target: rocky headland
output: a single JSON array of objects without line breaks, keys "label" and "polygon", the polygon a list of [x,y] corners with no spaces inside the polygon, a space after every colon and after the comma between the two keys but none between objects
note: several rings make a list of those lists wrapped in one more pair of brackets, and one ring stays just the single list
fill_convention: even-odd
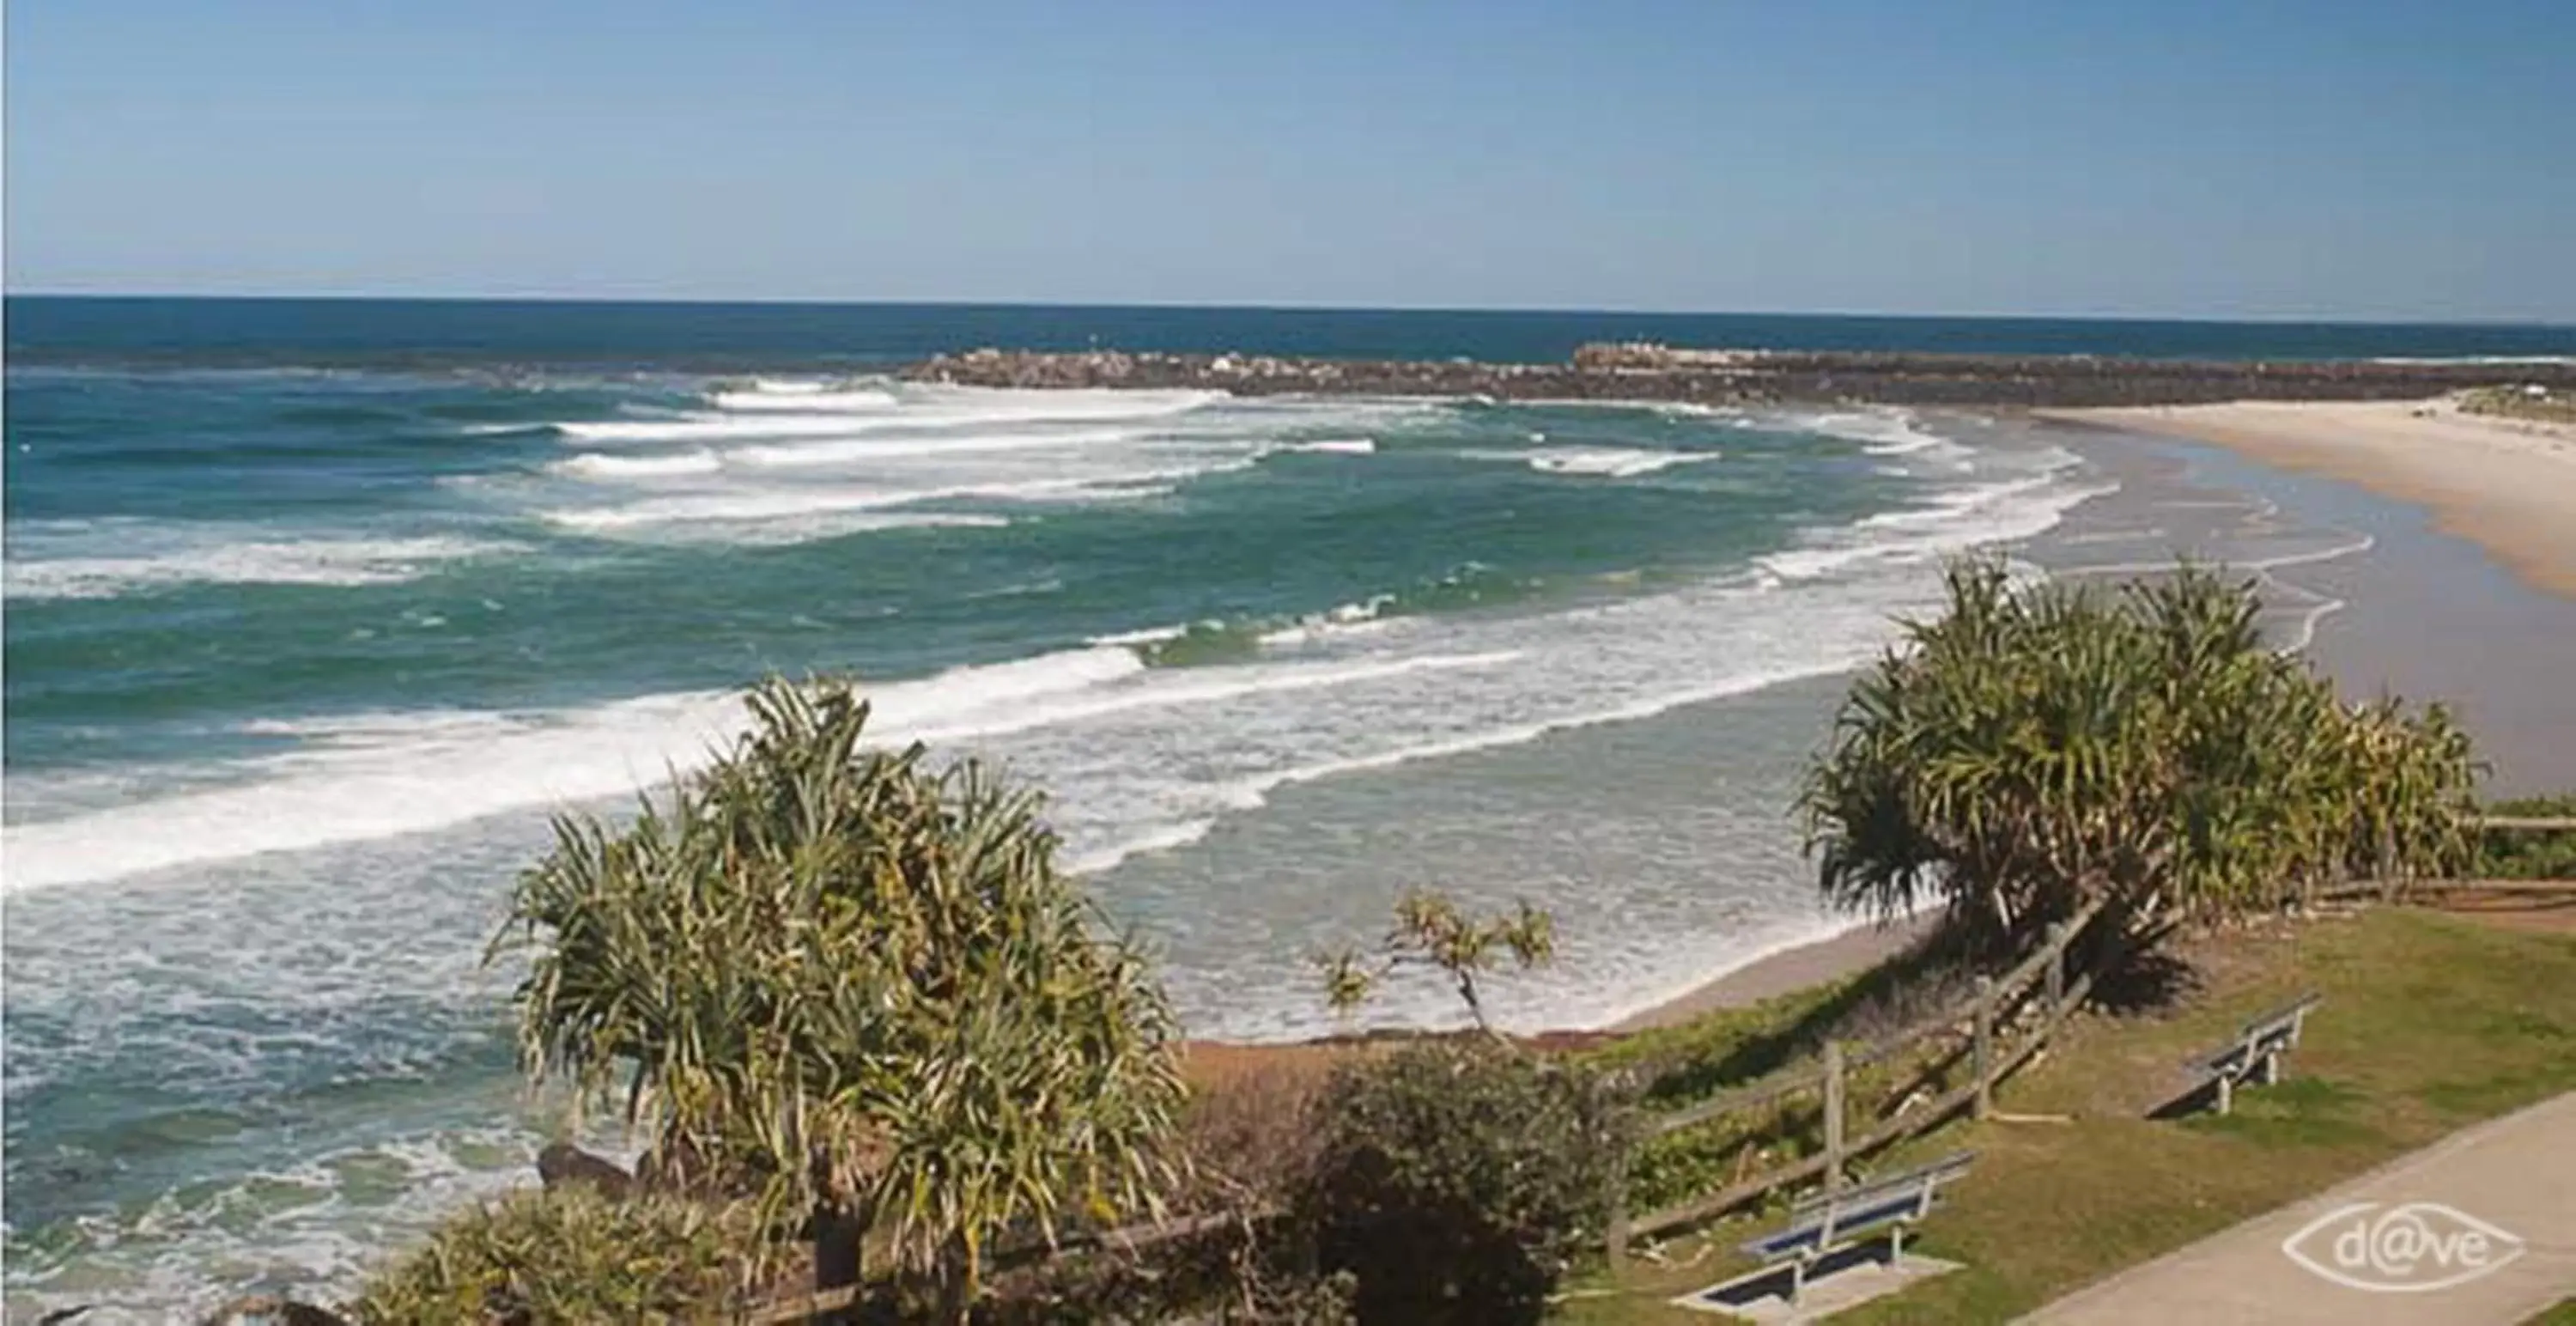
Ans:
[{"label": "rocky headland", "polygon": [[2576,362],[2215,361],[2072,355],[2004,355],[1679,349],[1649,344],[1584,345],[1565,363],[1543,364],[1305,358],[1230,353],[1040,352],[986,348],[935,357],[901,370],[907,380],[990,387],[1212,389],[1243,395],[1310,394],[1486,397],[1520,400],[1660,400],[1717,405],[1781,402],[2051,408],[2198,404],[2246,400],[2417,400],[2499,382],[2538,385],[2553,391],[2576,390]]}]

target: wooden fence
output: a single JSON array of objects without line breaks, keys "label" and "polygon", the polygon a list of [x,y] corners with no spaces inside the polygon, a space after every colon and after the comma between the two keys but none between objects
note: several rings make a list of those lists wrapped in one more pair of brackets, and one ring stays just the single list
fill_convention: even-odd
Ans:
[{"label": "wooden fence", "polygon": [[[1937,1127],[1964,1109],[1980,1119],[1991,1115],[1993,1087],[2028,1061],[2090,992],[2094,976],[2088,972],[2068,977],[2067,951],[2100,911],[2098,902],[2052,932],[2048,940],[2001,980],[1980,980],[1977,993],[1951,1009],[1856,1050],[1829,1040],[1817,1057],[1647,1121],[1643,1131],[1650,1141],[1732,1115],[1750,1114],[1810,1092],[1818,1096],[1822,1143],[1818,1151],[1739,1178],[1712,1192],[1635,1216],[1629,1214],[1628,1161],[1612,1167],[1606,1249],[1614,1277],[1624,1269],[1633,1240],[1704,1222],[1789,1185],[1819,1178],[1829,1191],[1843,1183],[1846,1163]],[[1929,1100],[1891,1113],[1855,1138],[1850,1135],[1850,1073],[1946,1035],[1963,1038],[1970,1072],[1966,1081]],[[2407,882],[2392,900],[2423,894],[2467,892],[2576,896],[2576,880],[2425,879]],[[2471,821],[2482,832],[2576,832],[2576,817],[2480,816]],[[2317,895],[2323,898],[2390,898],[2385,882],[2361,882]],[[1904,1102],[1920,1084],[1956,1064],[1955,1053],[1899,1084],[1894,1100]]]},{"label": "wooden fence", "polygon": [[[1829,1040],[1816,1057],[1646,1121],[1643,1132],[1650,1141],[1730,1116],[1755,1113],[1812,1092],[1817,1097],[1823,1144],[1818,1151],[1735,1179],[1711,1192],[1632,1217],[1628,1190],[1629,1156],[1612,1167],[1606,1248],[1613,1276],[1623,1272],[1634,1240],[1705,1222],[1792,1184],[1818,1179],[1830,1190],[1845,1182],[1845,1165],[1935,1128],[1964,1110],[1977,1119],[1991,1115],[1994,1087],[2029,1061],[2091,992],[2093,974],[2069,972],[2068,952],[2099,913],[2098,902],[2054,928],[2042,945],[2002,978],[1980,978],[1974,993],[1950,1009],[1860,1047]],[[1852,1137],[1852,1074],[1897,1059],[1906,1051],[1951,1037],[1958,1044],[1906,1078],[1880,1107],[1861,1112],[1875,1124]],[[1242,1216],[1226,1215],[1163,1220],[1099,1233],[1070,1235],[1043,1256],[1113,1247],[1130,1250],[1202,1234]],[[793,1295],[754,1306],[736,1318],[747,1326],[775,1326],[850,1307],[858,1290]],[[2576,880],[2485,880],[2429,878],[2410,882],[2399,895],[2464,891],[2576,895]],[[2472,821],[2478,829],[2507,832],[2576,832],[2576,817],[2486,817]],[[1968,1077],[1926,1101],[1904,1104],[1924,1083],[1941,1077],[1965,1057]],[[2385,898],[2386,885],[2370,881],[2320,893],[2319,898]]]},{"label": "wooden fence", "polygon": [[[1818,1096],[1822,1143],[1817,1151],[1735,1179],[1713,1191],[1640,1214],[1630,1214],[1630,1156],[1611,1168],[1605,1247],[1613,1277],[1624,1271],[1632,1241],[1706,1221],[1791,1184],[1819,1178],[1829,1191],[1844,1182],[1846,1164],[1934,1128],[1964,1110],[1981,1119],[1992,1113],[1993,1087],[2028,1061],[2090,993],[2093,975],[2069,972],[2068,953],[2100,911],[2098,902],[2056,927],[2036,950],[2002,978],[1979,977],[1974,992],[1950,1009],[1858,1048],[1828,1040],[1818,1056],[1686,1107],[1647,1119],[1641,1131],[1646,1143],[1727,1117],[1752,1113],[1810,1093]],[[1852,1074],[1873,1065],[1898,1063],[1907,1051],[1956,1039],[1912,1073],[1900,1073],[1894,1091],[1859,1117],[1871,1124],[1852,1136]],[[1966,1078],[1926,1101],[1916,1094],[1956,1068],[1965,1057]]]}]

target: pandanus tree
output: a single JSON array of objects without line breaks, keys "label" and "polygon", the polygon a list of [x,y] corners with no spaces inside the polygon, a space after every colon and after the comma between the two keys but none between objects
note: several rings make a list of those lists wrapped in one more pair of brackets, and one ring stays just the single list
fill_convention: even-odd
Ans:
[{"label": "pandanus tree", "polygon": [[1966,559],[1947,570],[1945,614],[1904,624],[1902,640],[1853,683],[1827,749],[1811,766],[1798,803],[1827,899],[1852,909],[1892,912],[1935,901],[1968,939],[2003,948],[2098,898],[2138,937],[2188,917],[2277,904],[2319,884],[2360,876],[2396,880],[2448,868],[2471,848],[2465,818],[2477,769],[2466,740],[2439,705],[2415,714],[2393,701],[2347,707],[2299,658],[2268,648],[2258,635],[2254,587],[2190,565],[2116,587],[2017,584],[1998,560]]},{"label": "pandanus tree", "polygon": [[1173,1175],[1168,1145],[1182,1101],[1173,1015],[1140,950],[1112,931],[1055,862],[1056,838],[1038,818],[1039,799],[970,762],[934,770],[922,749],[872,750],[861,745],[869,708],[848,684],[771,682],[750,694],[751,731],[617,833],[580,814],[558,820],[555,850],[521,878],[497,947],[534,950],[517,998],[523,1060],[535,1078],[570,1083],[576,1100],[609,1101],[648,1144],[648,1177],[666,1187],[758,1201],[776,1223],[813,1232],[819,1283],[855,1281],[862,1247],[937,1288],[951,1316],[968,1311],[997,1236],[1053,1237],[1063,1222],[1156,1209]]}]

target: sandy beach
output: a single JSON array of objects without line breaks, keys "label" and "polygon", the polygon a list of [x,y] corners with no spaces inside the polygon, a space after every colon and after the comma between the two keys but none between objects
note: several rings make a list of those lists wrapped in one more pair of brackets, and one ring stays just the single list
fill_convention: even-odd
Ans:
[{"label": "sandy beach", "polygon": [[1921,939],[1931,929],[1937,913],[1925,913],[1898,922],[1864,925],[1811,943],[1774,953],[1703,983],[1680,996],[1621,1020],[1610,1029],[1615,1032],[1634,1032],[1686,1022],[1711,1011],[1748,1006],[1775,997],[1841,979],[1875,966]]},{"label": "sandy beach", "polygon": [[2475,543],[2529,584],[2558,595],[2576,597],[2576,429],[2463,414],[2448,400],[2420,402],[2244,402],[2216,405],[2035,411],[2042,418],[2178,436],[2223,446],[2266,464],[2324,475],[2429,509],[2440,529]]}]

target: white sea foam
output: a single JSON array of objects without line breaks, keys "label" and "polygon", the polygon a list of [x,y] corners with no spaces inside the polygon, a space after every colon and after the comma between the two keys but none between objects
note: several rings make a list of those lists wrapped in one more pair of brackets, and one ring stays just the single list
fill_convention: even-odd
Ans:
[{"label": "white sea foam", "polygon": [[766,388],[750,392],[724,391],[713,393],[708,398],[710,404],[722,410],[744,412],[772,411],[811,413],[877,411],[895,408],[898,400],[888,391],[863,389],[829,390],[818,384],[797,384],[813,386],[812,390],[780,392]]},{"label": "white sea foam", "polygon": [[665,417],[564,421],[551,425],[559,435],[571,441],[598,443],[713,443],[807,437],[863,437],[888,433],[969,432],[999,425],[1045,425],[1170,420],[1227,398],[1220,393],[1181,391],[1019,391],[924,387],[897,399],[845,408],[815,407],[818,395],[782,395],[771,405],[746,411],[698,412]]},{"label": "white sea foam", "polygon": [[[580,710],[517,715],[475,712],[360,716],[262,725],[263,734],[314,737],[298,752],[242,762],[246,782],[49,821],[13,825],[6,834],[10,891],[108,879],[177,866],[422,832],[513,810],[590,801],[659,782],[667,770],[694,768],[739,725],[740,704],[726,692],[690,692],[615,702]],[[1122,714],[1337,687],[1412,675],[1501,666],[1517,657],[1507,651],[1341,663],[1303,663],[1151,672],[1128,648],[1094,647],[889,684],[870,691],[880,739],[955,742]]]},{"label": "white sea foam", "polygon": [[617,479],[669,477],[715,473],[723,464],[713,452],[700,449],[667,455],[637,456],[584,453],[550,464],[547,468],[553,472],[577,477]]},{"label": "white sea foam", "polygon": [[1293,624],[1270,631],[1260,637],[1260,644],[1271,647],[1307,643],[1331,636],[1347,636],[1382,629],[1387,623],[1383,614],[1398,602],[1396,595],[1379,594],[1360,601],[1338,605],[1322,613],[1309,616]]},{"label": "white sea foam", "polygon": [[1543,449],[1526,455],[1526,464],[1543,473],[1620,478],[1636,477],[1681,465],[1711,462],[1720,458],[1716,451],[1666,451],[1627,448],[1566,446]]},{"label": "white sea foam", "polygon": [[1299,453],[1366,455],[1373,454],[1376,450],[1375,440],[1367,438],[1328,439],[1281,444],[1276,450]]},{"label": "white sea foam", "polygon": [[1153,627],[1101,635],[1092,638],[1087,642],[1092,645],[1126,647],[1159,643],[1179,638],[1187,633],[1187,626],[1176,625]]},{"label": "white sea foam", "polygon": [[913,528],[997,528],[1007,525],[1007,519],[986,514],[884,511],[885,507],[912,500],[908,495],[858,490],[845,492],[815,491],[761,494],[738,494],[650,501],[622,507],[547,511],[543,518],[568,530],[595,533],[681,525],[767,522],[817,516],[868,513],[864,520],[842,522],[834,528],[848,532]]},{"label": "white sea foam", "polygon": [[865,426],[843,415],[791,415],[749,418],[699,416],[673,418],[563,422],[552,425],[558,434],[572,441],[598,443],[702,443],[799,436],[828,436],[849,433]]},{"label": "white sea foam", "polygon": [[2048,469],[2044,473],[1959,488],[1920,509],[1875,515],[1848,526],[1809,531],[1805,546],[1757,558],[1756,566],[1785,582],[1807,581],[1864,567],[1923,564],[1979,545],[2027,539],[2056,525],[2073,505],[2117,491],[2116,483],[2071,484],[2057,472],[2075,464],[2073,456],[2054,451],[2038,458]]},{"label": "white sea foam", "polygon": [[914,458],[1086,447],[1139,440],[1139,432],[1125,429],[1082,429],[1052,432],[1005,432],[923,437],[864,437],[812,442],[741,446],[726,453],[726,460],[749,466],[776,469],[819,468]]},{"label": "white sea foam", "polygon": [[928,501],[978,500],[1023,503],[1116,501],[1164,491],[1165,481],[1202,475],[1215,466],[1113,471],[1092,476],[957,483],[920,487],[802,487],[778,489],[735,488],[713,493],[647,499],[613,506],[551,509],[538,513],[542,519],[567,529],[591,533],[704,524],[737,524],[878,511],[883,516],[867,529],[945,524],[997,526],[1006,522],[995,516],[887,510]]},{"label": "white sea foam", "polygon": [[1900,456],[1933,451],[1952,456],[1964,454],[1966,450],[1953,441],[1924,428],[1915,416],[1902,410],[1880,409],[1876,410],[1788,414],[1775,417],[1776,425],[1861,442],[1866,453],[1882,456]]},{"label": "white sea foam", "polygon": [[[357,586],[404,582],[428,575],[449,563],[525,551],[521,545],[499,540],[444,536],[389,538],[314,536],[291,539],[198,526],[120,522],[86,531],[26,531],[13,542],[6,568],[6,594],[15,599],[105,598],[199,584],[245,584]],[[92,547],[130,548],[133,552],[85,555],[69,550]]]}]

